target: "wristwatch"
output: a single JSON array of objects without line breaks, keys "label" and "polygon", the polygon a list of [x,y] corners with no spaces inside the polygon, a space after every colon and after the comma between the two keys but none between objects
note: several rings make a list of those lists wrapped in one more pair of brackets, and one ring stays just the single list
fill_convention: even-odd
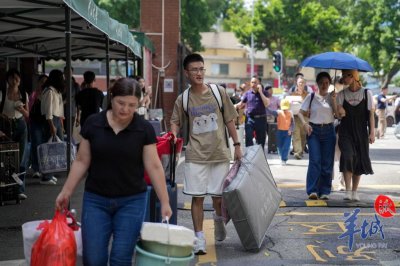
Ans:
[{"label": "wristwatch", "polygon": [[235,142],[237,143],[233,143],[233,146],[240,146],[242,144],[239,142]]}]

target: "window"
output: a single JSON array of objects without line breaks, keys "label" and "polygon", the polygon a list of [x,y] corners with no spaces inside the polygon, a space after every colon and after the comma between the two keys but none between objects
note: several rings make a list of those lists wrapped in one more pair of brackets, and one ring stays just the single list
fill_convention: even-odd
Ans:
[{"label": "window", "polygon": [[[256,65],[258,64],[254,65],[253,74],[254,75],[258,76],[259,77],[263,77],[264,65]],[[251,68],[250,64],[247,64],[247,75],[250,75],[251,73]]]},{"label": "window", "polygon": [[211,68],[211,74],[214,75],[228,75],[229,73],[229,64],[212,64]]}]

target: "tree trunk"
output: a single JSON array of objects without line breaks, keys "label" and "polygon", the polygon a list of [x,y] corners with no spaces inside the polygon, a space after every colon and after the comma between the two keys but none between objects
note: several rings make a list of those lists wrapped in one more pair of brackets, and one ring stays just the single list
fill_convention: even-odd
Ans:
[{"label": "tree trunk", "polygon": [[398,74],[397,73],[400,69],[400,63],[398,62],[396,62],[390,70],[385,76],[384,82],[382,84],[382,88],[388,87],[388,86],[394,75]]}]

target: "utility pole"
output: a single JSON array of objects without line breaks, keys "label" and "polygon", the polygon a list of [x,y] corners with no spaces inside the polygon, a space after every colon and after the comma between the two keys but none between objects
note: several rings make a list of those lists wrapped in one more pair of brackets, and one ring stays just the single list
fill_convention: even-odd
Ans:
[{"label": "utility pole", "polygon": [[254,0],[252,0],[252,27],[251,40],[250,57],[250,66],[251,68],[250,73],[250,77],[251,79],[254,75],[254,36],[253,32],[254,14]]}]

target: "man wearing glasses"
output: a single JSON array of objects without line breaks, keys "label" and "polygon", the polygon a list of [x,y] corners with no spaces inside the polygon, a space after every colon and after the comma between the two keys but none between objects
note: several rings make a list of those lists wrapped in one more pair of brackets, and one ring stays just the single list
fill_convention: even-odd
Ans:
[{"label": "man wearing glasses", "polygon": [[223,88],[218,87],[220,97],[222,101],[222,110],[209,84],[204,83],[205,68],[202,56],[198,54],[190,54],[183,61],[184,73],[190,84],[185,110],[184,105],[183,92],[176,100],[170,123],[172,132],[176,137],[185,121],[189,124],[188,141],[185,154],[184,181],[183,193],[192,196],[191,212],[195,234],[197,239],[194,250],[195,254],[199,255],[206,254],[206,243],[203,230],[203,221],[204,217],[203,208],[204,196],[211,195],[215,211],[214,216],[214,222],[215,240],[222,241],[227,237],[221,210],[222,184],[230,166],[230,150],[227,141],[225,128],[227,128],[235,147],[234,159],[241,159],[242,153],[234,122],[238,115],[229,97]]}]

